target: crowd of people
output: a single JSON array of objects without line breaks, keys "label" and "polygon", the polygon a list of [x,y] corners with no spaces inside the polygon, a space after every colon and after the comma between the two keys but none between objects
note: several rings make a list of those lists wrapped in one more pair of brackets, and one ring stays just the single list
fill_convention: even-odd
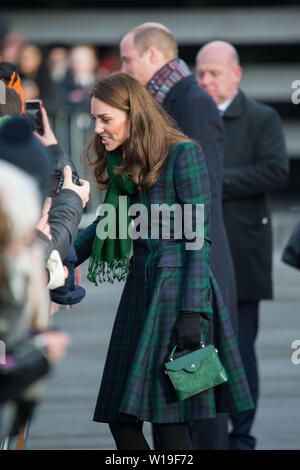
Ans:
[{"label": "crowd of people", "polygon": [[[70,256],[73,242],[77,234],[83,210],[89,198],[89,183],[80,179],[77,186],[72,181],[72,163],[62,152],[50,127],[46,111],[42,109],[44,134],[41,138],[35,131],[31,121],[24,119],[21,97],[15,90],[5,86],[5,103],[0,104],[0,141],[1,167],[0,176],[1,238],[0,333],[1,340],[5,346],[5,355],[2,359],[0,397],[0,438],[4,447],[23,430],[24,432],[40,393],[39,379],[43,378],[50,370],[52,364],[63,358],[71,338],[66,334],[52,329],[51,315],[56,309],[56,302],[63,304],[74,304],[83,298],[81,286],[75,286],[74,271],[75,258],[70,264]],[[63,170],[64,182],[61,190],[58,195],[53,187],[55,180],[54,175],[57,168]]]},{"label": "crowd of people", "polygon": [[89,102],[86,91],[92,88],[98,78],[109,74],[119,69],[120,63],[118,56],[114,50],[108,50],[101,60],[97,48],[88,44],[80,44],[70,47],[63,45],[59,45],[44,49],[35,44],[29,42],[19,34],[10,34],[3,40],[1,55],[4,61],[13,63],[17,66],[24,90],[25,100],[41,98],[43,101],[48,113],[55,113],[59,107],[88,109]]},{"label": "crowd of people", "polygon": [[[60,303],[70,305],[82,301],[86,291],[76,284],[76,268],[89,258],[88,280],[95,283],[126,279],[111,338],[94,416],[94,421],[108,423],[118,450],[148,450],[149,446],[142,432],[144,420],[152,423],[155,450],[254,449],[257,443],[251,432],[259,396],[259,383],[255,345],[259,321],[259,301],[272,298],[272,258],[270,192],[285,187],[290,172],[280,118],[272,108],[249,99],[240,89],[242,70],[236,49],[225,41],[212,41],[200,49],[195,60],[196,77],[178,54],[178,46],[171,31],[162,24],[144,23],[127,32],[120,42],[120,63],[113,61],[106,70],[100,68],[96,50],[88,45],[53,48],[47,56],[47,73],[40,49],[16,36],[7,38],[2,50],[3,63],[15,63],[14,80],[0,75],[6,86],[6,102],[0,106],[0,338],[6,345],[6,362],[0,369],[0,436],[3,440],[20,435],[28,423],[40,393],[40,383],[53,364],[63,357],[70,341],[69,335],[51,329],[51,315]],[[161,221],[158,239],[121,237],[101,237],[102,212],[90,226],[78,234],[78,226],[89,195],[89,183],[81,179],[75,185],[72,179],[76,170],[70,158],[64,155],[50,126],[46,110],[53,112],[60,104],[88,106],[95,123],[95,134],[87,149],[87,162],[93,167],[95,180],[106,192],[105,203],[110,204],[128,227],[131,220],[119,203],[119,196],[127,196],[130,204],[142,204],[151,211],[152,204],[191,205],[194,225],[196,204],[205,204],[203,247],[197,250],[186,251],[184,238],[176,240],[174,223],[167,240],[161,236]],[[179,401],[163,368],[174,343],[181,352],[199,347],[200,343],[216,345],[228,376],[226,383]],[[43,135],[39,135],[24,116],[24,99],[42,98]],[[58,168],[64,177],[62,189],[58,192],[55,185]],[[120,229],[115,221],[114,234]]]}]

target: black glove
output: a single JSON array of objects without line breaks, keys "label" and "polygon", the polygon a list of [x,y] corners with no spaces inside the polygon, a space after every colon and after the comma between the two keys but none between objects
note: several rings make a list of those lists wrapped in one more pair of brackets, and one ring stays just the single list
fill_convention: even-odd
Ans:
[{"label": "black glove", "polygon": [[175,325],[175,343],[177,346],[177,351],[188,349],[192,349],[200,346],[200,340],[204,341],[206,337],[208,329],[209,324],[209,320],[205,315],[198,312],[182,312],[178,318]]}]

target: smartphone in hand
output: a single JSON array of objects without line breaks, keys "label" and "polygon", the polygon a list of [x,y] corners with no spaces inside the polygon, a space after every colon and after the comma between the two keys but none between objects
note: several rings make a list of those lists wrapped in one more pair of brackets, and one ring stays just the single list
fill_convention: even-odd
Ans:
[{"label": "smartphone in hand", "polygon": [[42,101],[38,99],[35,99],[31,100],[26,100],[25,103],[26,110],[26,114],[31,117],[35,127],[35,129],[40,135],[44,135],[43,123],[42,118],[41,109],[42,105]]}]

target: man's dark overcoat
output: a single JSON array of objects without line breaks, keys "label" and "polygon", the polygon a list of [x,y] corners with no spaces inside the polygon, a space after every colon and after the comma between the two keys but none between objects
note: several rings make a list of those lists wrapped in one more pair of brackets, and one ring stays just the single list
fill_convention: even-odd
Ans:
[{"label": "man's dark overcoat", "polygon": [[269,194],[273,191],[280,190],[286,185],[288,177],[288,162],[281,122],[278,113],[270,107],[247,98],[240,90],[223,116],[225,131],[225,149],[223,195],[223,214],[234,263],[238,295],[238,300],[250,300],[271,299],[273,295],[272,288],[272,233]]}]

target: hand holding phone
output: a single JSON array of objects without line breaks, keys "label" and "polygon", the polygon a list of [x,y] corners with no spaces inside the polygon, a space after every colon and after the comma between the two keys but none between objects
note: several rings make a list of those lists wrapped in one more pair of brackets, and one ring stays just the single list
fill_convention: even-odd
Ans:
[{"label": "hand holding phone", "polygon": [[35,127],[35,129],[39,135],[44,135],[44,131],[42,114],[41,111],[42,105],[42,101],[38,99],[34,99],[32,100],[26,100],[25,104],[26,110],[26,114],[30,116],[31,117]]},{"label": "hand holding phone", "polygon": [[[51,128],[46,110],[43,106],[41,100],[26,100],[26,109],[28,109],[28,114],[32,114],[32,116],[37,122],[36,130],[34,134],[45,147],[58,144],[56,137]],[[58,194],[64,185],[64,166],[69,165],[71,169],[71,176],[72,184],[80,186],[82,185],[73,162],[70,157],[64,154],[56,156],[55,168],[53,173],[53,177],[51,195]],[[38,108],[38,113],[32,112]],[[42,124],[39,124],[40,119]]]},{"label": "hand holding phone", "polygon": [[41,143],[45,146],[55,145],[58,143],[54,133],[51,128],[48,117],[47,113],[43,105],[40,109],[41,113],[43,129],[43,133],[41,136],[38,132],[34,132],[35,135]]}]

